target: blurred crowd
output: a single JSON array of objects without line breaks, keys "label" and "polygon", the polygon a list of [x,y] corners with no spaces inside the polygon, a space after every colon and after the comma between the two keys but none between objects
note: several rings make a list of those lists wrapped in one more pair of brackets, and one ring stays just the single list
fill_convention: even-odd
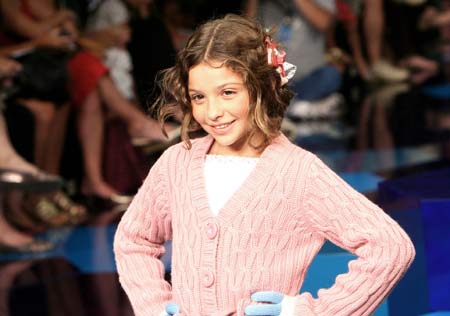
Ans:
[{"label": "blurred crowd", "polygon": [[430,93],[445,94],[449,76],[450,46],[450,0],[234,0],[214,2],[197,0],[0,0],[0,232],[0,251],[40,251],[48,249],[53,245],[35,239],[34,234],[51,228],[84,223],[101,210],[124,210],[159,154],[179,139],[178,116],[174,117],[161,128],[149,108],[158,93],[158,72],[173,65],[177,51],[181,49],[196,25],[209,18],[229,13],[236,13],[259,19],[282,48],[287,51],[287,60],[299,67],[290,85],[296,96],[287,111],[283,126],[287,133],[296,127],[291,122],[340,116],[348,104],[360,102],[361,96],[353,91],[378,91],[363,103],[362,120],[368,120],[370,104],[380,99],[389,100],[413,87],[421,87]]}]

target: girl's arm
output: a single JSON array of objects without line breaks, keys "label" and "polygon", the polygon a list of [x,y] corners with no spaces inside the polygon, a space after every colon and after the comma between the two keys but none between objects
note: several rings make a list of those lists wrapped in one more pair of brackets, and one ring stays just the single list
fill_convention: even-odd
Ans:
[{"label": "girl's arm", "polygon": [[310,169],[305,192],[303,207],[307,213],[302,215],[308,218],[312,234],[319,234],[339,246],[355,254],[358,258],[350,262],[348,273],[337,276],[335,284],[331,288],[319,290],[317,300],[308,293],[303,293],[295,298],[295,315],[303,316],[308,315],[350,315],[355,316],[371,314],[389,293],[403,275],[413,260],[415,252],[412,242],[400,226],[381,209],[353,189],[322,162],[315,157]]},{"label": "girl's arm", "polygon": [[119,274],[119,279],[131,302],[136,316],[145,316],[160,315],[166,304],[172,297],[170,284],[164,280],[164,266],[160,259],[165,251],[163,243],[171,238],[172,234],[171,221],[171,215],[169,207],[168,196],[170,190],[167,185],[167,174],[163,161],[164,154],[155,164],[120,222],[115,236],[114,245],[117,267]]}]

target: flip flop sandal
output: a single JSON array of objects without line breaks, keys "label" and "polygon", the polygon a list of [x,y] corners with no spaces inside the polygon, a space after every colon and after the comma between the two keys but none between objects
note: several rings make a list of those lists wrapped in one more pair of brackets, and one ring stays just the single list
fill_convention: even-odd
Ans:
[{"label": "flip flop sandal", "polygon": [[62,212],[69,215],[69,220],[71,224],[80,224],[86,221],[88,217],[88,213],[86,208],[84,206],[74,202],[64,193],[60,191],[50,195],[49,198]]},{"label": "flip flop sandal", "polygon": [[36,173],[30,173],[22,171],[15,169],[8,169],[0,168],[0,189],[5,190],[18,189],[30,191],[52,191],[57,190],[61,188],[63,184],[63,179],[57,176],[51,175],[40,171]]},{"label": "flip flop sandal", "polygon": [[39,199],[28,211],[38,220],[44,224],[52,228],[60,227],[69,224],[70,220],[69,214],[61,211],[48,197],[44,196]]}]

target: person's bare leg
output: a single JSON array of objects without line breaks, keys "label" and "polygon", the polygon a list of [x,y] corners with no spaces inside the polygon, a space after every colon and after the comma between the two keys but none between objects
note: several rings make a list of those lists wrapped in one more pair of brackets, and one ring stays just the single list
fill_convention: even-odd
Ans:
[{"label": "person's bare leg", "polygon": [[364,21],[364,31],[366,39],[367,47],[367,52],[369,61],[371,65],[375,64],[375,63],[380,61],[382,56],[382,47],[384,27],[384,23],[383,0],[365,0],[364,3],[363,15]]},{"label": "person's bare leg", "polygon": [[127,123],[130,136],[135,137],[147,137],[149,140],[162,141],[166,139],[162,132],[158,122],[146,116],[139,108],[122,97],[112,81],[108,76],[104,76],[99,81],[98,86],[101,99],[112,113],[119,116]]},{"label": "person's bare leg", "polygon": [[19,247],[30,243],[34,240],[32,236],[26,234],[19,231],[9,224],[4,216],[3,205],[3,194],[4,193],[0,192],[0,233],[1,231],[0,238],[0,245],[4,245],[12,247]]},{"label": "person's bare leg", "polygon": [[374,79],[381,80],[387,82],[400,82],[408,80],[410,73],[407,69],[395,65],[390,61],[386,59],[386,51],[383,46],[384,42],[384,15],[383,0],[364,0],[364,10],[363,14],[364,20],[364,31],[366,39],[366,44],[368,59],[372,73]]},{"label": "person's bare leg", "polygon": [[53,174],[59,174],[60,163],[66,134],[66,130],[67,122],[70,111],[70,105],[67,103],[56,109],[53,121],[51,123],[52,132],[48,136],[46,143],[46,153],[43,163],[43,170]]},{"label": "person's bare leg", "polygon": [[2,114],[0,112],[0,164],[0,168],[11,169],[17,169],[23,171],[32,173],[36,173],[38,170],[35,166],[25,160],[20,156],[18,154],[13,147],[10,142],[5,120]]},{"label": "person's bare leg", "polygon": [[35,123],[34,138],[34,162],[36,166],[45,171],[45,164],[46,156],[48,155],[47,150],[47,142],[52,130],[52,123],[54,119],[55,115],[55,106],[53,103],[44,101],[31,99],[21,100],[20,103],[30,110],[33,114]]},{"label": "person's bare leg", "polygon": [[361,77],[365,79],[369,79],[370,75],[369,67],[362,52],[362,48],[361,44],[359,31],[358,22],[349,21],[345,23],[345,27],[347,31],[347,37],[351,50],[355,65]]},{"label": "person's bare leg", "polygon": [[94,194],[106,198],[118,193],[114,189],[105,182],[102,175],[102,170],[104,123],[104,115],[100,98],[98,91],[94,90],[86,99],[79,109],[77,126],[78,130],[78,134],[82,149],[84,166],[84,177],[82,187],[83,194]]}]

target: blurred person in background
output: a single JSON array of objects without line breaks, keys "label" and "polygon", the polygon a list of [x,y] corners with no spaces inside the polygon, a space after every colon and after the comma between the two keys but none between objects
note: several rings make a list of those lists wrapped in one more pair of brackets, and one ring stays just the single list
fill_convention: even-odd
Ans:
[{"label": "blurred person in background", "polygon": [[342,79],[342,69],[333,64],[328,63],[326,59],[326,35],[331,29],[335,20],[336,10],[334,0],[307,0],[303,1],[285,0],[247,0],[244,11],[247,16],[259,18],[265,27],[276,30],[274,37],[286,50],[292,61],[298,68],[292,81],[291,88],[296,94],[295,99],[290,105],[287,111],[287,115],[294,118],[306,118],[316,115],[316,112],[325,113],[334,113],[341,102],[342,97],[336,93],[340,87]]},{"label": "blurred person in background", "polygon": [[[83,194],[107,200],[121,201],[128,200],[106,182],[102,174],[102,169],[104,134],[105,121],[112,115],[119,117],[126,123],[130,138],[137,138],[142,141],[153,142],[163,142],[167,139],[159,129],[159,125],[156,121],[149,118],[139,109],[124,98],[117,89],[110,77],[108,69],[102,62],[104,48],[101,43],[92,38],[78,35],[75,15],[70,11],[58,7],[54,1],[48,0],[29,1],[22,0],[13,5],[7,0],[3,0],[5,10],[2,9],[3,21],[8,24],[4,29],[11,33],[20,34],[22,39],[34,40],[38,37],[53,32],[60,36],[66,36],[76,42],[76,46],[68,45],[73,54],[68,63],[69,77],[69,90],[71,94],[71,102],[76,114],[78,137],[81,144],[84,166],[84,174],[81,186],[81,190]],[[14,22],[15,17],[22,23]],[[31,28],[40,32],[31,32]],[[47,21],[54,21],[50,25]]]},{"label": "blurred person in background", "polygon": [[[50,243],[38,241],[31,235],[21,232],[15,228],[6,220],[3,207],[4,203],[4,191],[2,187],[6,183],[2,183],[0,190],[0,232],[0,252],[11,251],[43,251],[52,248]],[[14,174],[18,171],[33,175],[37,178],[45,179],[44,174],[35,166],[26,161],[17,154],[10,142],[6,124],[3,115],[3,99],[0,99],[0,171],[3,173],[12,170]],[[0,88],[3,93],[4,87],[10,85],[9,81],[20,72],[22,68],[20,64],[12,60],[0,57],[0,77],[1,83]]]}]

